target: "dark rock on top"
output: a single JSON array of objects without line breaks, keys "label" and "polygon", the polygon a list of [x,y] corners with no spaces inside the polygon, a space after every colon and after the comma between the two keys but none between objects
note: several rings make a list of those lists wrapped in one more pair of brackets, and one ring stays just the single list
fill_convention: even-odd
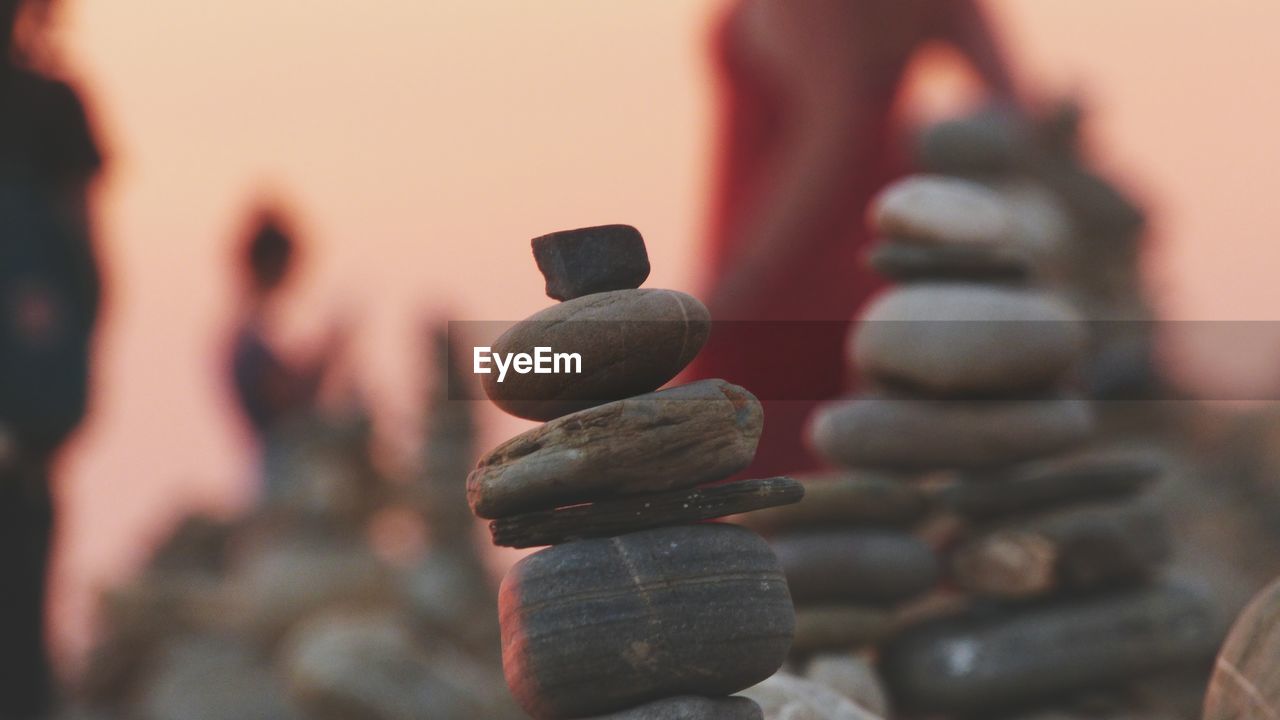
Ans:
[{"label": "dark rock on top", "polygon": [[648,278],[650,266],[643,238],[637,229],[628,225],[605,225],[557,232],[536,238],[531,241],[534,257],[539,269],[546,279],[546,294],[553,299],[564,301],[585,295],[607,291],[638,288]]}]

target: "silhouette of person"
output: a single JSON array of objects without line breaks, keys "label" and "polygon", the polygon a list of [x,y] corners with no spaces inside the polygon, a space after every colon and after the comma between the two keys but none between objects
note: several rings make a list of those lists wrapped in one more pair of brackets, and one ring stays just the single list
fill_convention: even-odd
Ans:
[{"label": "silhouette of person", "polygon": [[804,446],[802,428],[817,402],[848,390],[843,345],[847,322],[882,284],[862,260],[871,241],[864,222],[866,205],[878,190],[908,168],[892,110],[908,64],[921,45],[936,40],[956,46],[995,95],[1012,99],[1013,82],[975,0],[742,0],[732,6],[716,37],[715,50],[721,75],[722,136],[708,252],[710,307],[716,327],[690,373],[698,377],[722,377],[745,386],[764,399],[768,419],[751,474],[771,475],[812,469],[821,465]]},{"label": "silhouette of person", "polygon": [[87,402],[91,336],[99,309],[100,283],[92,250],[88,206],[90,183],[103,163],[82,105],[72,88],[37,71],[29,59],[40,35],[48,1],[0,0],[0,579],[0,718],[31,718],[48,712],[54,688],[44,636],[44,609],[54,513],[49,484],[49,467],[59,448],[83,418]]}]

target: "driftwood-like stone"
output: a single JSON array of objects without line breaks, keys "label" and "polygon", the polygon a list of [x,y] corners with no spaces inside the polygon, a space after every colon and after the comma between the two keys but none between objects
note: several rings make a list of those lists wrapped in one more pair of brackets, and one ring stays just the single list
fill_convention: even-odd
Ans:
[{"label": "driftwood-like stone", "polygon": [[827,404],[819,410],[809,430],[810,443],[827,458],[842,465],[919,472],[948,469],[973,470],[998,467],[1068,450],[1085,442],[1093,428],[1093,413],[1086,400],[1055,398],[1016,401],[934,400],[880,396],[871,396]]},{"label": "driftwood-like stone", "polygon": [[895,614],[885,608],[853,605],[802,606],[796,610],[796,630],[792,648],[792,654],[803,655],[821,651],[848,650],[870,646],[887,638],[896,628]]},{"label": "driftwood-like stone", "polygon": [[[491,351],[494,358],[526,354],[532,359],[542,347],[547,372],[536,372],[531,360],[523,375],[515,364],[502,376],[494,359],[488,363],[489,373],[480,375],[486,395],[505,412],[528,419],[547,420],[591,406],[653,391],[672,379],[693,360],[711,332],[708,310],[694,297],[673,290],[635,289],[592,294],[552,306],[511,327],[493,343]],[[557,361],[558,355],[579,355],[578,363],[567,357]]]},{"label": "driftwood-like stone", "polygon": [[1205,703],[1204,720],[1271,720],[1280,716],[1280,642],[1280,582],[1276,582],[1257,595],[1235,623],[1217,659]]},{"label": "driftwood-like stone", "polygon": [[868,255],[867,262],[877,272],[899,282],[909,282],[933,280],[962,280],[1015,285],[1025,282],[1032,273],[1033,265],[1031,258],[1024,249],[1013,245],[929,245],[891,240],[876,245]]},{"label": "driftwood-like stone", "polygon": [[1138,501],[1118,504],[1080,506],[1029,518],[987,533],[961,546],[954,555],[953,578],[962,588],[979,595],[1007,598],[1027,598],[1047,595],[1055,592],[1087,590],[1115,583],[1124,583],[1148,577],[1171,555],[1171,545],[1162,513],[1152,504]]},{"label": "driftwood-like stone", "polygon": [[804,486],[805,498],[794,504],[780,506],[744,515],[738,519],[740,523],[767,535],[795,529],[809,530],[832,526],[845,527],[852,525],[887,526],[892,527],[909,525],[923,517],[929,508],[929,503],[923,491],[917,486],[899,477],[881,473],[859,472],[834,472],[800,476],[796,477]]},{"label": "driftwood-like stone", "polygon": [[575,539],[612,536],[667,525],[697,522],[797,502],[804,496],[804,486],[791,478],[778,477],[766,479],[754,479],[704,487],[633,496],[508,517],[492,521],[490,527],[494,545],[524,548],[555,544]]},{"label": "driftwood-like stone", "polygon": [[782,665],[794,633],[794,614],[783,573],[767,543],[749,530],[722,523],[659,528],[611,538],[576,541],[544,549],[519,561],[502,581],[499,599],[504,667],[509,687],[526,712],[538,720],[557,720],[614,712],[657,699],[681,695],[721,696],[734,693],[767,678]]},{"label": "driftwood-like stone", "polygon": [[1117,685],[1145,673],[1210,655],[1217,641],[1216,623],[1207,601],[1196,593],[1176,587],[1157,587],[1102,597],[1036,607],[1010,615],[970,616],[927,623],[911,629],[888,642],[881,667],[897,704],[918,713],[990,717],[1001,711],[1093,687]]},{"label": "driftwood-like stone", "polygon": [[772,542],[784,570],[794,599],[799,605],[845,603],[876,605],[896,603],[924,593],[937,581],[938,561],[932,550],[917,538],[905,533],[858,529],[839,531],[825,531],[782,536]]},{"label": "driftwood-like stone", "polygon": [[764,715],[759,705],[750,699],[741,697],[719,698],[715,699],[690,696],[683,696],[660,700],[623,711],[594,717],[586,720],[764,720]]},{"label": "driftwood-like stone", "polygon": [[1043,510],[1082,501],[1128,497],[1145,488],[1164,471],[1164,464],[1151,453],[1086,451],[1081,453],[1031,463],[996,473],[969,474],[939,492],[937,499],[941,505],[964,516],[980,520]]},{"label": "driftwood-like stone", "polygon": [[553,299],[564,301],[589,294],[640,287],[650,274],[650,265],[643,238],[637,229],[628,225],[605,225],[551,233],[531,240],[531,244],[536,264],[546,280],[546,294]]},{"label": "driftwood-like stone", "polygon": [[505,442],[485,456],[468,478],[468,498],[475,515],[490,519],[595,500],[615,495],[657,492],[721,480],[746,467],[752,459],[762,430],[763,414],[759,401],[745,389],[721,380],[705,380],[588,409],[550,422]]}]

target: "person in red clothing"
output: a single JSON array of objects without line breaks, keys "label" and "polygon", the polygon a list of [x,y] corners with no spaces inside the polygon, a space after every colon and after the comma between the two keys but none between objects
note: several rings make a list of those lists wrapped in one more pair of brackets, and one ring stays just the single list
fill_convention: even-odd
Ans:
[{"label": "person in red clothing", "polygon": [[1001,52],[975,0],[743,0],[730,8],[714,43],[721,76],[723,125],[708,256],[711,312],[717,326],[691,373],[698,377],[722,377],[755,391],[766,403],[765,435],[750,473],[760,475],[809,470],[820,465],[804,446],[801,429],[816,404],[849,389],[842,349],[847,322],[881,285],[862,260],[871,239],[864,224],[865,208],[876,191],[907,169],[892,110],[910,60],[922,46],[935,40],[953,45],[968,61],[994,97],[1014,101],[1014,84]]}]

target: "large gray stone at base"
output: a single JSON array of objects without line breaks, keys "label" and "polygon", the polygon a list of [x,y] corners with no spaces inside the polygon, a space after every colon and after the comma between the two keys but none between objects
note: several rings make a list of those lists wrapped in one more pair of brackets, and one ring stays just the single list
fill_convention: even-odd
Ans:
[{"label": "large gray stone at base", "polygon": [[759,705],[750,699],[740,697],[718,698],[714,699],[694,696],[683,696],[660,700],[626,710],[590,718],[584,720],[763,720],[763,714]]}]

